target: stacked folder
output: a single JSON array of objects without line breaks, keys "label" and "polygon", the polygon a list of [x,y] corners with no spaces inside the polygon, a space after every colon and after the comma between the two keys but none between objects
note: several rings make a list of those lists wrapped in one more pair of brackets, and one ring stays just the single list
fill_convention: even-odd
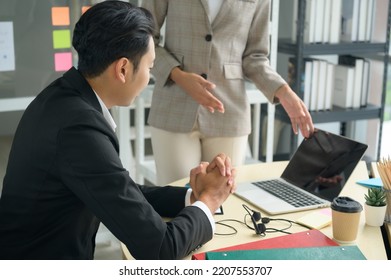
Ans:
[{"label": "stacked folder", "polygon": [[306,231],[252,242],[223,248],[213,251],[195,254],[192,257],[193,260],[268,260],[357,260],[365,260],[365,257],[357,246],[341,246],[318,230],[315,229]]},{"label": "stacked folder", "polygon": [[321,247],[291,248],[284,248],[249,250],[240,250],[220,252],[206,252],[206,260],[365,260],[365,257],[357,246],[323,246]]}]

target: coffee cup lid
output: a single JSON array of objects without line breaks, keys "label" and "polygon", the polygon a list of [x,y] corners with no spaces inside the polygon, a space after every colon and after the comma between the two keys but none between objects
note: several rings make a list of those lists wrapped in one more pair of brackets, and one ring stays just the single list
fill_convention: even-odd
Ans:
[{"label": "coffee cup lid", "polygon": [[363,209],[362,205],[357,201],[353,200],[352,198],[348,197],[340,196],[342,197],[337,197],[333,199],[333,201],[330,208],[336,211],[351,213],[361,212]]}]

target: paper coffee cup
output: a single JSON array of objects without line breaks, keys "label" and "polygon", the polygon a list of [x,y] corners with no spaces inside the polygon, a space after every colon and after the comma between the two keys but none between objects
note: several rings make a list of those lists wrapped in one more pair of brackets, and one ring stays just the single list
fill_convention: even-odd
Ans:
[{"label": "paper coffee cup", "polygon": [[363,209],[362,205],[358,202],[348,197],[338,197],[333,200],[331,205],[332,213],[332,224],[333,238],[339,243],[352,243],[356,240],[357,236],[360,217],[361,213]]}]

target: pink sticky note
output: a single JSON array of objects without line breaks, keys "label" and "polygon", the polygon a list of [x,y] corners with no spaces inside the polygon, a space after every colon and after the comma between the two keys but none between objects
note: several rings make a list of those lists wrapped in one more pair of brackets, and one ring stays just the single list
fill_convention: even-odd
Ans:
[{"label": "pink sticky note", "polygon": [[69,70],[72,66],[72,53],[70,52],[65,52],[63,53],[55,53],[54,56],[55,71],[65,71]]}]

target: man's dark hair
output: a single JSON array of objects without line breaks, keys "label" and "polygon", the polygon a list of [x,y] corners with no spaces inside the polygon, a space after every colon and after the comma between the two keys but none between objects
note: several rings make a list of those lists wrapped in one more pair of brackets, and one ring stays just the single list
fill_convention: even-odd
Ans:
[{"label": "man's dark hair", "polygon": [[149,41],[154,31],[154,23],[152,15],[147,10],[122,1],[104,1],[93,6],[84,13],[76,24],[73,35],[73,39],[72,43],[79,56],[78,63],[78,69],[84,76],[92,78],[99,75],[112,63],[122,57],[126,57],[133,63],[134,71],[137,71],[142,56],[148,51]]}]

